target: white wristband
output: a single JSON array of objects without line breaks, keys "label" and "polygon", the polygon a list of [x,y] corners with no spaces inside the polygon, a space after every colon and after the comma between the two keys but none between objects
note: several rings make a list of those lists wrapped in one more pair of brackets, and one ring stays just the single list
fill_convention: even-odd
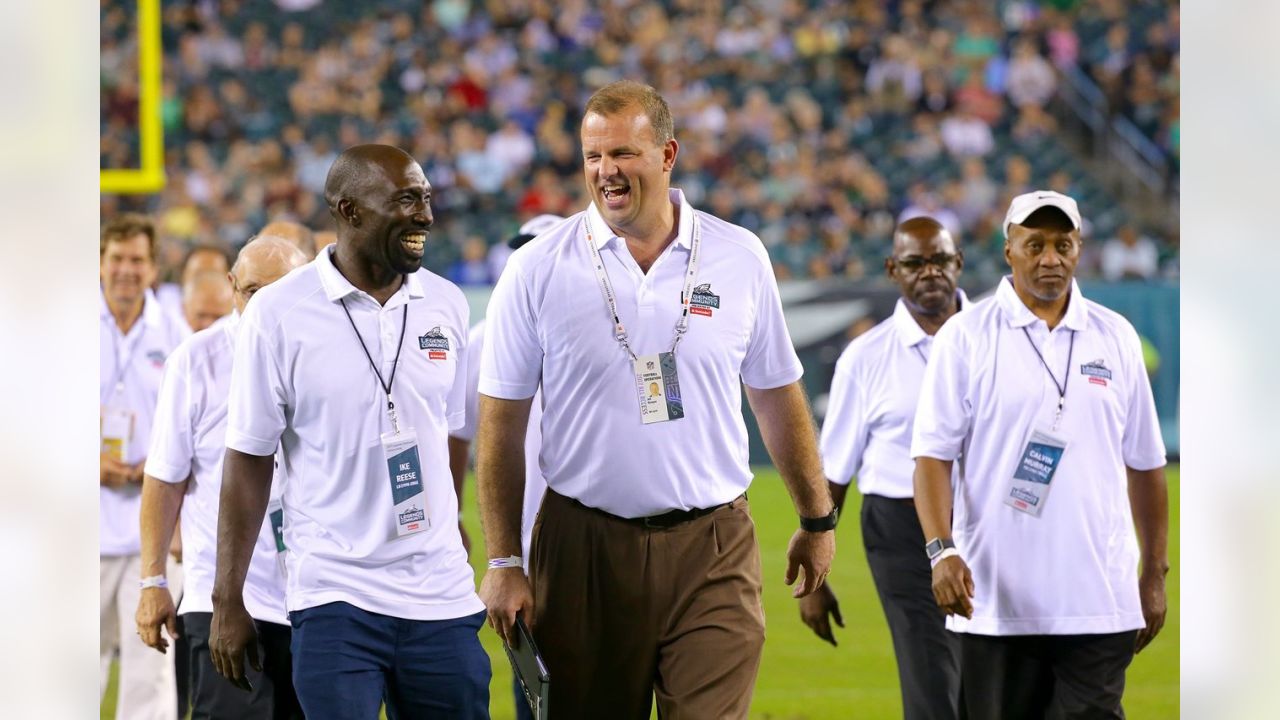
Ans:
[{"label": "white wristband", "polygon": [[931,559],[931,568],[936,566],[941,561],[946,558],[954,556],[959,556],[959,551],[955,548],[946,548],[935,557]]},{"label": "white wristband", "polygon": [[492,558],[488,560],[488,569],[514,568],[523,568],[523,557],[513,555],[508,557]]},{"label": "white wristband", "polygon": [[167,578],[163,575],[155,575],[150,577],[142,578],[139,582],[139,589],[154,588],[168,588]]}]

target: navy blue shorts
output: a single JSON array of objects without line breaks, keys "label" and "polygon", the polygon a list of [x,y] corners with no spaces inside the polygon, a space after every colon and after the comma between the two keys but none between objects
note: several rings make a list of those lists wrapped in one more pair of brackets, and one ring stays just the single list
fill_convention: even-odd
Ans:
[{"label": "navy blue shorts", "polygon": [[490,662],[477,637],[486,612],[454,619],[432,621],[402,619],[366,611],[347,603],[337,602],[291,612],[294,686],[305,716],[338,720],[376,720],[381,703],[385,700],[389,720],[425,717],[488,718]]}]

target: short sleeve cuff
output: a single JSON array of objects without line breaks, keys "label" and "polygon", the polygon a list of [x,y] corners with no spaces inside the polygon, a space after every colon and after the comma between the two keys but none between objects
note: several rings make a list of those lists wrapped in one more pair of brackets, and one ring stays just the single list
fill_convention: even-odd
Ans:
[{"label": "short sleeve cuff", "polygon": [[742,374],[743,382],[749,387],[759,390],[765,390],[774,389],[788,385],[800,380],[803,375],[803,367],[798,363],[778,372],[759,376]]},{"label": "short sleeve cuff", "polygon": [[181,483],[190,476],[191,469],[189,464],[169,463],[153,456],[147,459],[144,469],[145,474],[163,482],[171,484]]},{"label": "short sleeve cuff", "polygon": [[528,383],[506,382],[482,376],[479,383],[478,392],[491,397],[506,400],[523,400],[533,397],[537,390],[538,382]]},{"label": "short sleeve cuff", "polygon": [[278,438],[274,440],[266,440],[255,438],[241,432],[228,428],[225,443],[228,448],[243,453],[255,456],[262,457],[274,455],[279,442]]},{"label": "short sleeve cuff", "polygon": [[910,455],[913,460],[923,457],[946,461],[954,461],[960,456],[960,444],[953,445],[944,443],[916,441],[912,443]]},{"label": "short sleeve cuff", "polygon": [[464,431],[466,424],[466,419],[465,412],[460,412],[451,413],[447,417],[447,425],[451,436],[458,437],[462,439],[470,440],[470,437],[462,438],[462,434],[456,431]]},{"label": "short sleeve cuff", "polygon": [[1167,466],[1167,458],[1162,454],[1132,458],[1126,457],[1124,460],[1126,467],[1138,471],[1146,471],[1161,468]]}]

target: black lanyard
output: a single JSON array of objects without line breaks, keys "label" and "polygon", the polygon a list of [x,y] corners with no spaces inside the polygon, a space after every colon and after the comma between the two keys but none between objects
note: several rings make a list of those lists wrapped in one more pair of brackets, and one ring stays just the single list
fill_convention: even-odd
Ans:
[{"label": "black lanyard", "polygon": [[1064,376],[1064,381],[1060,384],[1035,344],[1025,326],[1023,328],[1025,337],[1058,390],[1059,394],[1058,406],[1054,424],[1055,430],[1061,417],[1065,401],[1065,397],[1069,380],[1074,346],[1075,330],[1071,331],[1069,350]]},{"label": "black lanyard", "polygon": [[397,419],[391,394],[407,324],[407,318],[408,302],[403,306],[402,319],[402,328],[398,345],[390,376],[389,382],[384,380],[378,368],[372,359],[371,355],[350,313],[345,304],[345,299],[340,298],[340,302],[374,373],[387,396],[387,408],[392,424],[394,432],[399,433]]}]

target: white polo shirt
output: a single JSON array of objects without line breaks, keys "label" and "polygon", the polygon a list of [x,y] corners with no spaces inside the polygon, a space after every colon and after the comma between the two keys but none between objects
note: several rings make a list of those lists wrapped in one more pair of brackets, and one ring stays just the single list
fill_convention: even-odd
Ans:
[{"label": "white polo shirt", "polygon": [[[530,551],[533,526],[545,494],[546,484],[539,470],[538,460],[541,443],[541,421],[542,415],[541,394],[536,394],[531,407],[524,446],[525,458],[525,481],[521,528],[522,554],[527,568]],[[479,394],[478,390],[480,363],[476,361],[482,354],[484,344],[486,321],[482,320],[472,327],[469,334],[468,354],[474,360],[468,363],[466,421],[461,429],[450,434],[454,437],[468,441],[473,441],[477,429]]]},{"label": "white polo shirt", "polygon": [[[913,497],[914,464],[910,452],[912,426],[925,369],[934,338],[925,332],[911,314],[903,300],[899,299],[891,316],[850,342],[837,361],[821,435],[821,449],[825,475],[832,484],[847,485],[856,473],[858,490],[862,493],[898,499]],[[970,304],[962,289],[957,291],[957,299],[962,310]]]},{"label": "white polo shirt", "polygon": [[[184,578],[179,614],[213,611],[211,597],[216,566],[217,523],[222,479],[227,413],[238,313],[233,312],[207,329],[193,334],[173,352],[167,363],[156,409],[156,421],[145,469],[147,474],[165,483],[180,483],[191,477],[181,508]],[[271,522],[264,520],[254,548],[244,588],[244,603],[250,615],[259,621],[287,624],[284,577],[280,566]],[[273,478],[272,497],[278,499],[281,482]]]},{"label": "white polo shirt", "polygon": [[[1124,317],[1084,298],[1073,281],[1067,314],[1052,331],[1021,302],[1006,276],[993,296],[947,322],[937,335],[925,378],[913,433],[912,456],[953,460],[963,453],[954,495],[953,534],[959,551],[974,574],[974,618],[947,617],[949,629],[989,635],[1114,633],[1143,627],[1137,576],[1139,555],[1128,496],[1126,466],[1142,471],[1164,466],[1165,452],[1137,333]],[[1031,430],[1052,427],[1060,391],[1031,345],[1037,347],[1059,383],[1068,378],[1065,405],[1057,435],[1068,441],[1039,518],[1003,504]]]},{"label": "white polo shirt", "polygon": [[[240,322],[233,367],[226,443],[229,448],[257,456],[271,455],[279,444],[285,479],[282,496],[287,577],[287,609],[294,611],[338,600],[369,611],[414,620],[452,619],[483,610],[456,524],[458,509],[448,464],[447,433],[464,422],[468,306],[459,288],[425,269],[414,272],[384,306],[356,288],[331,264],[332,245],[313,261],[258,292]],[[353,321],[384,379],[389,381],[403,327],[404,341],[392,390],[400,428],[416,430],[429,529],[397,538],[390,474],[380,436],[391,429],[384,392],[353,329]],[[446,351],[438,348],[441,334],[449,342]]]},{"label": "white polo shirt", "polygon": [[[803,372],[785,325],[777,286],[763,243],[749,231],[692,208],[679,190],[671,189],[670,198],[679,207],[678,236],[643,274],[621,238],[614,235],[593,205],[558,224],[513,254],[491,297],[479,392],[501,399],[530,398],[541,385],[543,396],[541,472],[554,491],[619,516],[641,517],[677,509],[705,508],[729,502],[747,488],[751,480],[746,429],[742,415],[742,383],[765,390],[797,381]],[[632,359],[614,338],[614,326],[594,272],[584,224],[590,218],[592,232],[617,298],[618,312],[637,356],[671,351],[696,217],[701,227],[701,260],[696,282],[710,306],[692,315],[676,355],[684,418],[644,425],[641,420]]]},{"label": "white polo shirt", "polygon": [[[150,290],[145,290],[142,314],[125,335],[121,333],[104,297],[100,295],[100,407],[121,409],[132,413],[133,427],[129,442],[124,452],[124,461],[131,464],[142,462],[148,450],[156,402],[166,358],[190,333],[183,320],[165,311]],[[102,556],[134,556],[140,552],[140,525],[141,485],[129,485],[119,489],[100,486],[99,545]]]}]

